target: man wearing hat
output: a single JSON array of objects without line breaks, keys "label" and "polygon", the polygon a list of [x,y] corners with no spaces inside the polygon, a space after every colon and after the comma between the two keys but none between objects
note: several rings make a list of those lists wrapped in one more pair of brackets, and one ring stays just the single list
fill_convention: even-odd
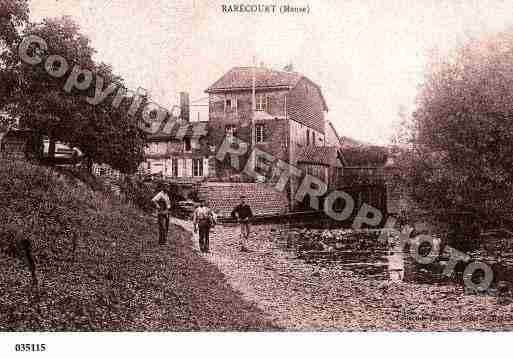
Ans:
[{"label": "man wearing hat", "polygon": [[157,213],[159,233],[159,244],[166,244],[169,227],[169,211],[171,207],[170,199],[163,184],[160,184],[157,189],[159,192],[153,197],[152,201],[155,205],[157,209]]},{"label": "man wearing hat", "polygon": [[245,244],[246,244],[250,234],[250,221],[253,215],[251,208],[245,201],[245,196],[240,196],[240,203],[235,207],[231,213],[232,217],[237,219],[240,224],[241,234],[240,241],[241,239],[241,246],[240,250],[244,252],[248,250]]}]

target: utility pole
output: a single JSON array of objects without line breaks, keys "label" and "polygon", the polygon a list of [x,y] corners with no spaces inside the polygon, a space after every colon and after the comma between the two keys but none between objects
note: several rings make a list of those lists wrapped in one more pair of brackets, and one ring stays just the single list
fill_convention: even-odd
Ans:
[{"label": "utility pole", "polygon": [[254,146],[256,142],[256,131],[254,122],[256,113],[256,56],[253,56],[252,77],[252,110],[250,127],[251,135],[250,144],[250,148],[251,152],[249,160],[254,170],[256,166],[256,160],[254,152]]},{"label": "utility pole", "polygon": [[256,56],[253,56],[252,77],[252,106],[251,129],[251,147],[253,147],[255,141],[254,140],[254,120],[256,112],[256,60]]}]

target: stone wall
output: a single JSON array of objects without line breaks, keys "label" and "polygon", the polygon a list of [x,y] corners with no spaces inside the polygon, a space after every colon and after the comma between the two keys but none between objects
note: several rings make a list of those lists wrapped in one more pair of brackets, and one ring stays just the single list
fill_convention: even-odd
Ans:
[{"label": "stone wall", "polygon": [[215,182],[205,182],[201,184],[199,191],[199,197],[206,200],[209,206],[222,218],[230,217],[231,211],[239,202],[241,195],[245,195],[247,203],[251,206],[254,215],[259,216],[284,214],[288,212],[288,201],[285,192],[279,192],[275,190],[269,185],[258,183],[237,183]]},{"label": "stone wall", "polygon": [[[212,120],[222,119],[228,121],[239,122],[243,119],[250,119],[252,112],[252,91],[249,90],[234,92],[236,91],[231,91],[228,93],[217,93],[209,95],[209,119]],[[267,97],[265,111],[273,116],[281,117],[286,115],[286,108],[285,110],[287,90],[270,90],[264,91],[256,90],[256,96],[263,94]],[[226,107],[226,101],[227,99],[236,104],[234,107]]]},{"label": "stone wall", "polygon": [[[261,120],[255,121],[255,124],[264,124],[265,142],[256,144],[255,147],[272,155],[277,160],[279,159],[288,162],[289,154],[287,145],[289,136],[288,122],[284,119],[270,119],[268,120]],[[238,123],[233,123],[220,119],[211,121],[209,136],[212,144],[218,149],[224,140],[226,132],[225,129],[227,125],[235,125],[236,129],[235,136],[239,139],[249,144],[251,143],[251,126]],[[233,177],[240,174],[246,164],[252,149],[248,147],[248,152],[244,155],[239,157],[240,169],[232,168],[228,154],[223,161],[216,161],[216,174],[220,179]]]}]

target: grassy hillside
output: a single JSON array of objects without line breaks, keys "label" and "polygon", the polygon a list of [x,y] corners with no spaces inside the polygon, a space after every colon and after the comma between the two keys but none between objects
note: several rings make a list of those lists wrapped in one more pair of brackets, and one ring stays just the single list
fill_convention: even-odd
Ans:
[{"label": "grassy hillside", "polygon": [[[32,165],[25,162],[0,159],[0,330],[245,330],[269,328],[269,324],[256,308],[244,302],[226,283],[222,274],[192,250],[189,236],[180,228],[171,225],[168,245],[158,246],[154,218],[143,214],[133,207],[110,198],[104,193],[91,191],[90,187],[75,179],[48,168]],[[35,262],[35,278],[31,275],[30,252]]]}]

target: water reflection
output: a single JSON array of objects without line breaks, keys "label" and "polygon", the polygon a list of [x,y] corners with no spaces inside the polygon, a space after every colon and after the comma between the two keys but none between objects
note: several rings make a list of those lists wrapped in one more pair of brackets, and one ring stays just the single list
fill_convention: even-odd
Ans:
[{"label": "water reflection", "polygon": [[340,228],[327,230],[327,228],[319,223],[318,228],[312,228],[309,224],[290,223],[280,228],[286,235],[286,246],[288,250],[296,252],[298,257],[307,262],[316,264],[323,267],[331,267],[335,266],[339,269],[347,270],[359,275],[369,278],[396,281],[404,281],[405,273],[405,255],[400,246],[393,246],[389,243],[384,243],[378,239],[380,230],[358,231]]},{"label": "water reflection", "polygon": [[[453,276],[449,277],[443,274],[448,259],[442,250],[435,260],[428,264],[419,264],[411,255],[408,248],[404,248],[394,240],[380,241],[379,230],[364,230],[358,231],[345,228],[331,228],[320,221],[314,229],[310,223],[282,223],[273,225],[273,231],[280,232],[285,249],[300,259],[327,268],[335,268],[349,271],[366,279],[388,280],[394,282],[412,282],[430,285],[462,285],[462,274],[467,262],[458,262],[455,268]],[[479,260],[489,264],[492,268],[495,280],[490,290],[495,290],[496,282],[509,281],[513,278],[513,250],[511,255],[501,254],[500,259],[485,256],[482,252],[468,253],[473,260]]]},{"label": "water reflection", "polygon": [[387,258],[387,270],[389,275],[389,279],[396,282],[403,281],[404,277],[405,266],[404,261],[404,254],[401,247],[394,247],[391,251]]}]

